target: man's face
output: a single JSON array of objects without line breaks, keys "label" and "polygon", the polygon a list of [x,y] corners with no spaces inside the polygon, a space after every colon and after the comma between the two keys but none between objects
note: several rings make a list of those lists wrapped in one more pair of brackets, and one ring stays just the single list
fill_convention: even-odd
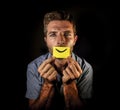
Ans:
[{"label": "man's face", "polygon": [[70,47],[70,51],[72,52],[74,44],[75,45],[77,38],[76,34],[75,36],[74,34],[73,27],[73,23],[72,25],[69,21],[65,21],[53,20],[55,21],[51,21],[47,26],[47,33],[45,37],[44,36],[45,40],[45,41],[50,52],[52,55],[53,49],[53,47],[57,46],[58,47]]}]

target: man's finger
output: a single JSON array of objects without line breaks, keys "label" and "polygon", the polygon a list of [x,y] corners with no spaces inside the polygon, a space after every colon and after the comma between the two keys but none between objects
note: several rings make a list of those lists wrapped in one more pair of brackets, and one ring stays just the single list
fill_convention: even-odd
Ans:
[{"label": "man's finger", "polygon": [[70,68],[69,69],[69,65],[65,70],[68,75],[69,75],[71,79],[75,79],[75,77],[72,72]]},{"label": "man's finger", "polygon": [[46,60],[39,66],[38,71],[40,71],[44,69],[46,65],[52,62],[52,60],[53,62],[55,58],[53,57],[51,57]]},{"label": "man's finger", "polygon": [[40,69],[43,69],[46,65],[46,64],[50,63],[56,59],[53,57],[51,57],[49,58],[43,62],[40,66]]}]

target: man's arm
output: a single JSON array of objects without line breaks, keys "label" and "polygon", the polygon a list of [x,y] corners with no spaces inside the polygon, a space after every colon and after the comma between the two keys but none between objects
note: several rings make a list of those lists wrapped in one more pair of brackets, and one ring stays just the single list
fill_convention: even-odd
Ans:
[{"label": "man's arm", "polygon": [[82,100],[81,102],[79,95],[78,96],[78,92],[75,81],[74,80],[69,83],[64,84],[63,87],[63,91],[65,100],[66,110],[80,110],[83,106]]},{"label": "man's arm", "polygon": [[44,83],[42,86],[41,90],[40,91],[39,97],[35,100],[32,99],[32,101],[30,98],[29,102],[29,106],[31,110],[50,110],[50,108],[53,102],[53,98],[55,94],[55,91],[54,82],[56,79],[57,72],[54,68],[51,63],[52,63],[53,60],[54,62],[54,58],[50,57],[52,58],[50,58],[46,60],[39,66],[38,71],[41,76],[42,77],[43,77],[45,82]]},{"label": "man's arm", "polygon": [[54,86],[54,85],[45,81],[45,82],[42,87],[40,93],[39,97],[35,100],[32,99],[32,101],[30,98],[29,102],[29,106],[31,110],[49,110],[50,108],[51,103],[50,105],[51,102],[52,104],[52,99],[54,96],[54,91],[55,93]]},{"label": "man's arm", "polygon": [[65,101],[66,109],[69,110],[78,110],[82,108],[83,106],[83,104],[78,94],[78,88],[77,90],[75,79],[79,78],[82,73],[82,69],[81,68],[77,62],[71,58],[68,58],[68,65],[64,71],[63,69],[63,75],[62,79],[63,83],[63,90]]}]

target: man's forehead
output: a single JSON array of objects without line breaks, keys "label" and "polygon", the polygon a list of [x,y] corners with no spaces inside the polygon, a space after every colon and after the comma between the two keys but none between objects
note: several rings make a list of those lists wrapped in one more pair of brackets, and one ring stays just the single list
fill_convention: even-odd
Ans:
[{"label": "man's forehead", "polygon": [[74,31],[69,30],[60,30],[54,29],[56,30],[53,29],[48,32],[53,33],[61,32],[64,33],[70,33]]},{"label": "man's forehead", "polygon": [[73,24],[68,21],[62,21],[54,20],[56,21],[51,21],[48,25],[48,27],[53,28],[59,28],[57,29],[62,28],[68,28],[73,27]]}]

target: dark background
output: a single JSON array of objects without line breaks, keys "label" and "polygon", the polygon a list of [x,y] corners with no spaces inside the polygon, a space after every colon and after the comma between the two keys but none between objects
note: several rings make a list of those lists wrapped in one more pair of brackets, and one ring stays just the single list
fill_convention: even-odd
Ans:
[{"label": "dark background", "polygon": [[113,18],[112,14],[113,12],[112,7],[112,3],[105,5],[107,4],[103,2],[89,1],[91,2],[86,1],[83,3],[71,2],[65,3],[65,1],[57,0],[59,1],[40,1],[30,0],[28,1],[23,1],[11,2],[6,5],[3,9],[6,13],[4,13],[5,17],[4,26],[5,30],[4,37],[7,45],[4,50],[5,51],[8,64],[5,67],[5,71],[7,71],[7,74],[5,74],[5,77],[8,82],[4,87],[7,93],[6,94],[11,98],[5,98],[5,104],[10,103],[10,107],[12,107],[12,110],[25,110],[27,106],[25,97],[26,87],[26,74],[27,64],[34,59],[45,52],[46,50],[45,44],[43,38],[43,25],[42,23],[43,17],[46,12],[58,9],[63,9],[68,11],[73,14],[76,20],[77,26],[77,33],[79,38],[73,51],[80,56],[85,58],[93,67],[94,71],[94,84],[93,82],[94,91],[92,105],[92,109],[96,110],[106,108],[112,107],[115,109],[116,105],[112,104],[117,100],[115,100],[117,92],[115,85],[117,84],[117,80],[114,79],[118,78],[113,74],[117,73],[116,69],[116,56],[115,52],[116,46],[116,41],[114,36],[113,38],[112,28]]}]

